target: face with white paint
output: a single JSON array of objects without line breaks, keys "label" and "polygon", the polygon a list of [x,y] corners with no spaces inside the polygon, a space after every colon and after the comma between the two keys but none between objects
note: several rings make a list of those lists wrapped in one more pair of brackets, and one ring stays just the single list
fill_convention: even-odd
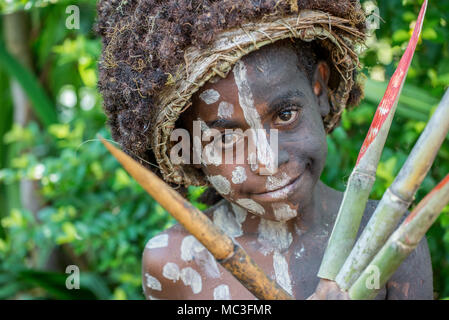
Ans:
[{"label": "face with white paint", "polygon": [[[294,218],[309,206],[314,196],[315,187],[323,169],[327,153],[326,136],[322,119],[328,114],[330,110],[327,87],[330,71],[326,62],[318,62],[311,75],[306,74],[298,59],[298,52],[287,39],[265,47],[242,58],[226,78],[207,83],[192,97],[192,106],[181,118],[182,125],[192,133],[192,122],[199,119],[204,122],[208,127],[220,131],[220,139],[212,143],[214,148],[221,148],[222,156],[221,164],[206,164],[198,165],[212,184],[223,197],[245,208],[250,212],[271,220],[284,221]],[[226,132],[227,128],[244,132],[248,129],[264,129],[263,134],[245,136],[240,134]],[[278,150],[273,150],[269,144],[273,128],[278,130]],[[251,153],[248,147],[248,143],[254,143],[262,152]],[[225,161],[226,150],[232,150],[233,162]],[[201,147],[212,146],[210,142],[203,142]],[[252,158],[256,161],[251,164],[247,160]]]}]

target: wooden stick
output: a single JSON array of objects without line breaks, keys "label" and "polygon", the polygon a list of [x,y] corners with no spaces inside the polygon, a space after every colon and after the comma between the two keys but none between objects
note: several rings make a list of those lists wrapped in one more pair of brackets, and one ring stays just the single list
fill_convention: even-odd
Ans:
[{"label": "wooden stick", "polygon": [[191,204],[153,173],[142,166],[136,161],[100,137],[101,141],[111,153],[123,166],[128,173],[163,207],[190,233],[208,249],[219,263],[232,274],[251,292],[259,299],[270,300],[289,300],[294,299],[274,281],[270,279],[246,252],[241,247],[214,225],[207,216]]},{"label": "wooden stick", "polygon": [[[349,294],[350,298],[355,300],[366,299],[374,299],[380,290],[394,273],[401,264],[417,246],[428,230],[436,220],[443,209],[449,202],[449,174],[447,177],[424,198],[407,218],[391,236],[373,260],[358,279],[349,290]],[[380,276],[377,288],[371,288],[371,284],[366,285],[372,276],[372,270],[376,270],[376,274]]]},{"label": "wooden stick", "polygon": [[355,167],[349,179],[342,203],[318,273],[319,278],[335,280],[337,275],[353,247],[364,211],[375,180],[377,168],[391,125],[405,80],[409,68],[419,39],[427,6],[427,0],[423,3],[413,35],[405,52],[388,86],[385,94],[377,110],[369,131],[363,144]]},{"label": "wooden stick", "polygon": [[375,211],[336,278],[336,281],[341,289],[347,290],[360,275],[378,251],[385,243],[412,202],[418,189],[428,172],[441,146],[449,131],[449,89],[448,89],[441,102],[428,123],[425,129],[418,140],[404,165],[392,184],[384,194]]}]

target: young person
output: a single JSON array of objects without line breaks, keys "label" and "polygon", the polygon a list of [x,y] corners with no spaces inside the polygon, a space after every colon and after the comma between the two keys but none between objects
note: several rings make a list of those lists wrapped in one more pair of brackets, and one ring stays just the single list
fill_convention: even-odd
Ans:
[{"label": "young person", "polygon": [[[327,154],[326,135],[336,126],[345,106],[357,104],[362,92],[356,81],[357,56],[353,48],[364,39],[364,17],[358,1],[317,1],[145,1],[135,2],[99,1],[99,29],[104,39],[104,49],[100,69],[100,85],[114,138],[122,144],[126,151],[144,164],[156,163],[159,173],[166,181],[178,186],[207,185],[209,189],[204,197],[212,207],[205,212],[222,230],[240,244],[264,271],[296,299],[305,299],[311,296],[316,299],[344,299],[348,296],[331,282],[319,281],[316,275],[344,194],[323,184],[320,180]],[[179,224],[149,240],[143,254],[143,288],[147,299],[254,299],[253,295],[215,261],[212,255]],[[425,240],[402,265],[380,293],[377,299],[432,299],[432,273],[428,249]],[[367,204],[361,228],[365,225],[376,206],[375,200]]]}]

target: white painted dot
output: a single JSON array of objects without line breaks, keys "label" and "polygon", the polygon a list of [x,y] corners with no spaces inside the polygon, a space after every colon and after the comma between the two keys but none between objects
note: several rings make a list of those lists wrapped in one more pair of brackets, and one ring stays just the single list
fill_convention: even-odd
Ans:
[{"label": "white painted dot", "polygon": [[253,200],[251,199],[239,199],[235,202],[239,205],[251,212],[257,214],[262,215],[265,213],[265,209],[259,204]]},{"label": "white painted dot", "polygon": [[223,284],[218,286],[214,289],[213,295],[214,297],[214,300],[231,300],[230,292],[229,287],[228,285]]},{"label": "white painted dot", "polygon": [[220,99],[220,95],[216,90],[212,89],[209,89],[202,92],[199,97],[207,104],[209,105],[214,103],[218,101]]},{"label": "white painted dot", "polygon": [[231,190],[231,186],[229,181],[224,177],[220,175],[216,175],[218,176],[212,176],[208,178],[210,182],[216,190],[216,191],[222,195],[227,195],[229,194]]},{"label": "white painted dot", "polygon": [[238,166],[233,170],[232,175],[232,182],[235,184],[241,184],[246,181],[247,177],[244,167]]},{"label": "white painted dot", "polygon": [[168,234],[163,234],[154,237],[147,242],[146,248],[151,249],[161,248],[169,246],[168,245],[168,238],[169,238]]},{"label": "white painted dot", "polygon": [[201,277],[197,271],[190,267],[188,267],[183,269],[182,268],[180,276],[182,281],[183,281],[184,285],[189,286],[191,287],[194,294],[198,294],[202,289],[202,281]]},{"label": "white painted dot", "polygon": [[175,282],[178,280],[179,280],[180,275],[180,271],[178,265],[174,263],[170,262],[168,262],[168,263],[164,265],[162,274],[163,274],[164,277]]},{"label": "white painted dot", "polygon": [[220,102],[217,115],[220,118],[231,118],[234,112],[234,108],[233,104],[223,101],[221,102]]},{"label": "white painted dot", "polygon": [[202,270],[205,274],[212,278],[220,278],[220,273],[215,259],[211,253],[193,236],[189,235],[184,238],[181,244],[181,259],[187,262],[194,261]]},{"label": "white painted dot", "polygon": [[281,188],[285,186],[289,183],[291,178],[284,172],[283,172],[281,176],[282,177],[269,176],[267,177],[266,186],[267,190],[270,191],[276,190]]},{"label": "white painted dot", "polygon": [[145,273],[146,280],[146,284],[148,288],[153,289],[151,290],[161,291],[162,289],[161,282],[160,284],[159,280],[147,273]]}]

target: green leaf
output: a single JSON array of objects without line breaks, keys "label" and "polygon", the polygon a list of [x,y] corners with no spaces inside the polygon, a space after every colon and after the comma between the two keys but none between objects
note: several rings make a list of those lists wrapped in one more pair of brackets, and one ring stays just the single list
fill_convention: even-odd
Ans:
[{"label": "green leaf", "polygon": [[16,79],[26,93],[32,104],[33,110],[43,125],[48,126],[53,123],[57,123],[57,115],[52,103],[44,91],[36,77],[27,69],[20,64],[7,50],[4,45],[0,43],[0,65],[12,78]]}]

